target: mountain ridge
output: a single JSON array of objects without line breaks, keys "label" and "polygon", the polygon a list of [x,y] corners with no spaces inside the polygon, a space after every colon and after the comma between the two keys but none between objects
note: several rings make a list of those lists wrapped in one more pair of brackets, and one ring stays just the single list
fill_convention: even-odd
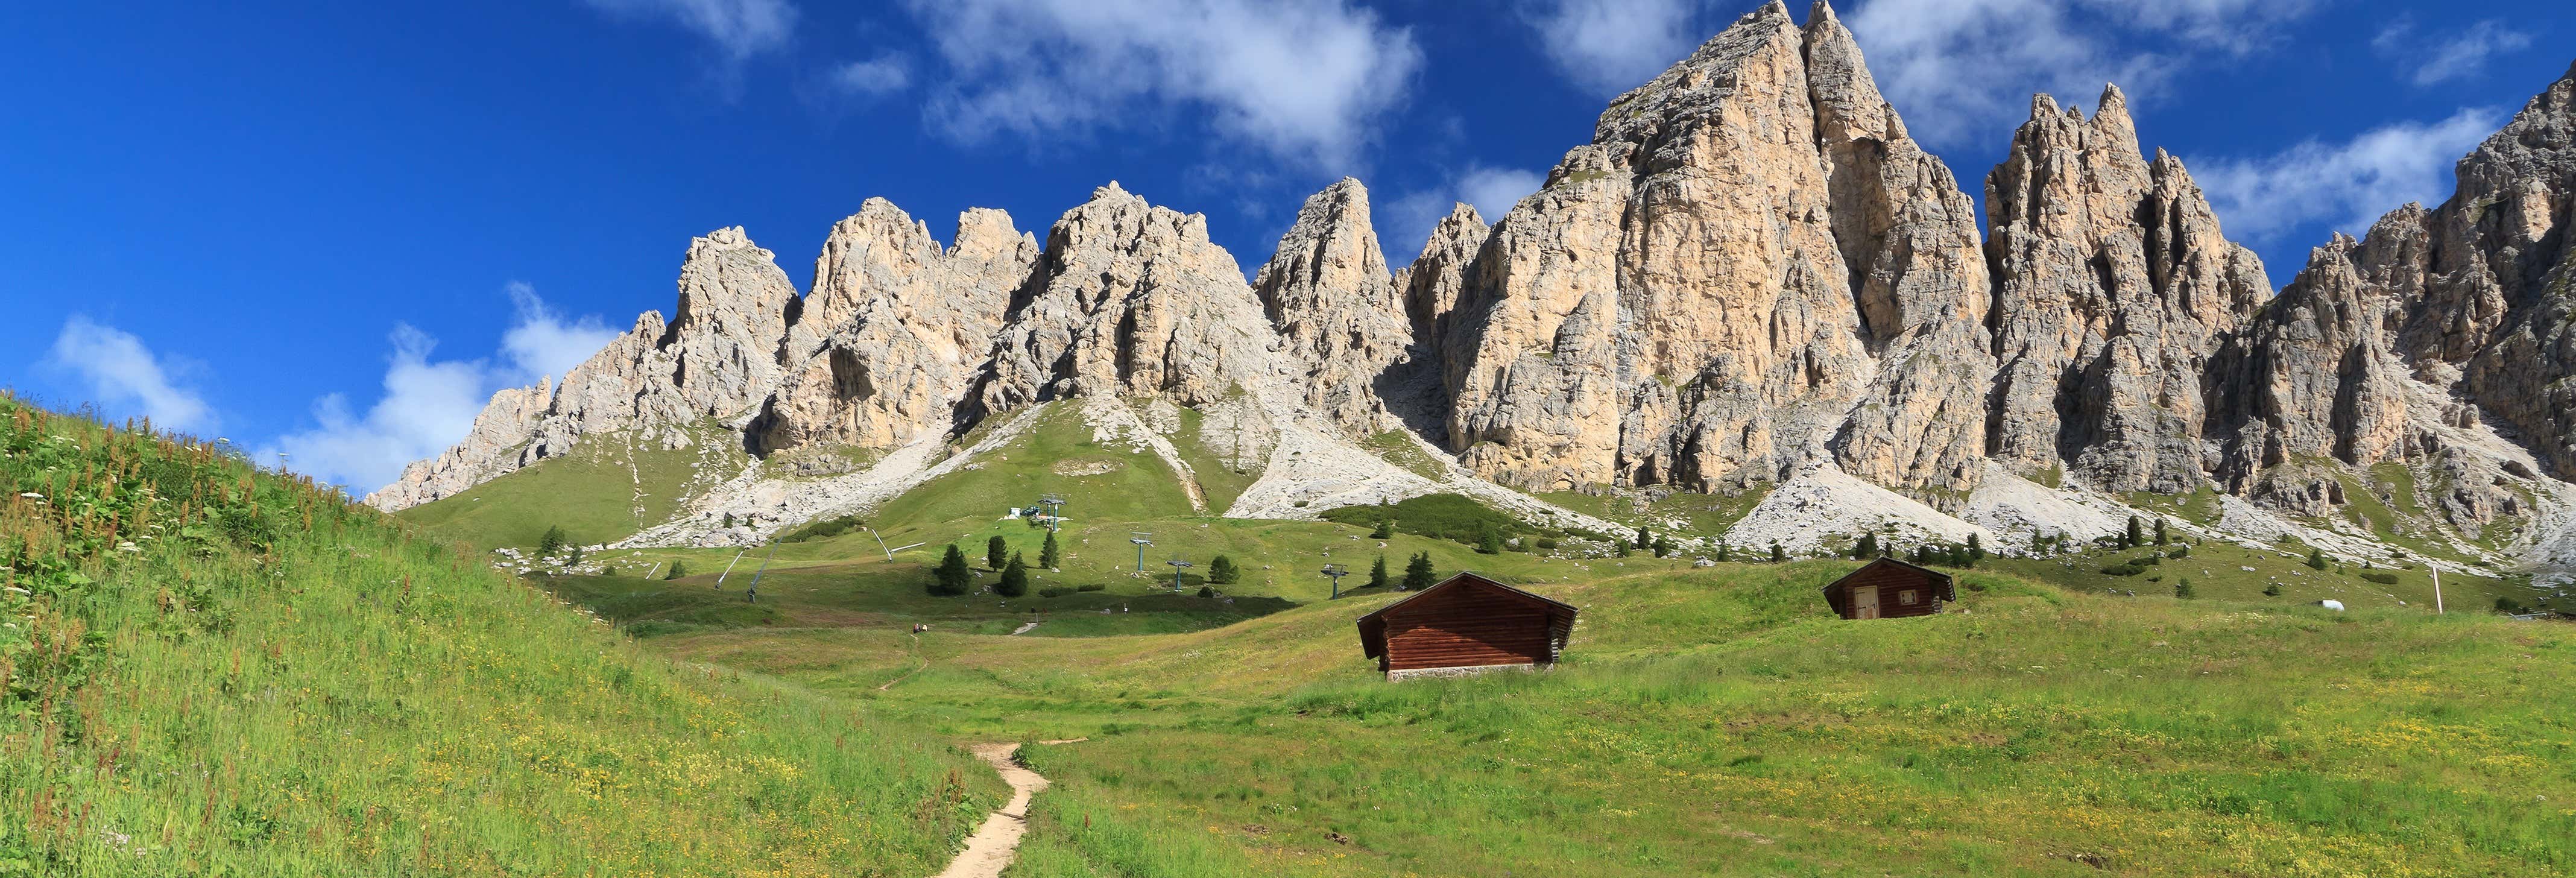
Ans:
[{"label": "mountain ridge", "polygon": [[[1444,483],[1568,516],[1533,493],[1668,490],[1731,492],[1848,477],[1926,503],[1933,513],[1873,511],[1940,533],[2048,528],[1992,503],[2016,482],[2146,510],[2152,499],[2212,491],[2237,502],[2210,530],[2233,535],[2346,531],[2357,492],[2425,512],[2411,525],[2471,556],[2509,548],[2544,566],[2576,560],[2564,513],[2576,467],[2576,264],[2565,248],[2576,186],[2576,68],[2461,162],[2460,191],[2438,208],[2400,207],[2359,241],[2337,235],[2276,296],[2259,257],[2232,241],[2179,158],[2145,151],[2116,85],[2088,117],[2039,94],[2006,159],[1988,174],[1982,215],[1942,160],[1914,142],[1871,78],[1857,42],[1822,1],[1801,26],[1775,1],[1750,12],[1653,81],[1614,100],[1541,188],[1490,224],[1464,204],[1438,224],[1411,265],[1385,264],[1362,182],[1346,178],[1317,193],[1253,276],[1206,235],[1206,217],[1157,207],[1111,182],[1037,236],[998,211],[966,211],[949,246],[881,198],[835,226],[804,296],[738,227],[692,241],[672,322],[654,312],[562,380],[498,393],[464,442],[367,498],[389,511],[428,502],[556,455],[593,432],[637,429],[667,444],[691,441],[679,425],[716,421],[759,457],[840,454],[844,474],[965,453],[978,426],[1049,401],[1078,400],[1103,431],[1167,446],[1183,410],[1226,413],[1231,457],[1257,483],[1223,513],[1287,517]],[[710,494],[683,517],[752,521],[739,532],[676,521],[653,538],[742,541],[790,524],[779,484],[753,465],[741,490]],[[1391,434],[1442,459],[1443,479],[1404,478],[1357,443]],[[2432,488],[2403,498],[2374,472],[2393,464]],[[1365,486],[1303,461],[1339,460]],[[898,490],[908,474],[885,471],[870,483]],[[2355,546],[2395,538],[2361,526]]]}]

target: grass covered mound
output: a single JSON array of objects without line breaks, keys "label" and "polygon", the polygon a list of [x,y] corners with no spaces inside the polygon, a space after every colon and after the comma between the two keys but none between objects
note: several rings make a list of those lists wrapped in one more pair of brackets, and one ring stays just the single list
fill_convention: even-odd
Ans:
[{"label": "grass covered mound", "polygon": [[1440,493],[1417,496],[1389,504],[1342,506],[1322,512],[1318,517],[1336,523],[1366,527],[1391,519],[1394,531],[1474,545],[1489,528],[1505,536],[1532,531],[1530,527],[1507,515],[1459,494]]},{"label": "grass covered mound", "polygon": [[52,415],[0,398],[0,764],[0,875],[708,874],[917,875],[935,871],[1002,793],[989,772],[953,750],[879,725],[848,707],[790,688],[646,656],[607,628],[337,495],[263,471],[209,447]]}]

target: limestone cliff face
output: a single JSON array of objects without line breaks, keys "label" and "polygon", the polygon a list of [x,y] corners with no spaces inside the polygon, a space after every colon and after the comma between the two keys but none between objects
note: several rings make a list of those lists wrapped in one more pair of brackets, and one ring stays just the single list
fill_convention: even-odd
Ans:
[{"label": "limestone cliff face", "polygon": [[1233,258],[1208,239],[1205,217],[1153,206],[1114,183],[1096,190],[1091,201],[1066,213],[1054,226],[1029,286],[1014,304],[992,348],[992,361],[975,395],[979,413],[1004,411],[1042,400],[1078,396],[1162,396],[1182,405],[1208,405],[1257,384],[1282,382],[1287,370],[1267,318]]},{"label": "limestone cliff face", "polygon": [[836,225],[817,261],[816,282],[786,340],[789,371],[746,432],[752,449],[761,454],[825,443],[884,450],[952,430],[955,411],[983,361],[1013,292],[1025,281],[1039,253],[1035,238],[1017,232],[1005,213],[974,209],[959,217],[955,244],[943,250],[923,225],[882,199],[869,199],[859,212]]},{"label": "limestone cliff face", "polygon": [[2209,206],[2179,160],[2159,151],[2152,162],[2142,157],[2123,95],[2114,87],[2106,89],[2091,121],[2043,95],[2034,100],[2032,116],[2015,135],[2011,155],[1986,180],[1992,237],[1986,244],[1996,286],[1995,339],[2001,366],[1992,406],[1990,452],[2009,466],[2029,473],[2064,467],[2084,481],[2109,490],[2187,492],[2205,483],[2202,431],[2209,412],[2203,398],[2208,362],[2228,334],[2247,320],[2272,290],[2258,258],[2224,237]]},{"label": "limestone cliff face", "polygon": [[1367,191],[1358,180],[1346,178],[1309,198],[1270,260],[1258,272],[1252,286],[1298,369],[1305,405],[1348,436],[1359,437],[1400,426],[1390,414],[1380,388],[1396,379],[1390,373],[1409,358],[1414,333],[1393,277],[1389,273],[1372,224]]},{"label": "limestone cliff face", "polygon": [[2359,468],[2396,460],[2432,474],[2445,488],[2424,499],[2453,524],[2473,530],[2502,516],[2526,514],[2529,494],[2516,491],[2536,474],[2509,456],[2465,446],[2451,437],[2490,418],[2501,422],[2541,464],[2566,477],[2576,461],[2576,391],[2566,379],[2576,372],[2576,309],[2566,237],[2576,179],[2576,71],[2527,105],[2511,124],[2458,164],[2458,192],[2436,210],[2409,204],[2381,218],[2361,242],[2340,235],[2313,253],[2310,264],[2229,348],[2227,442],[2219,473],[2226,489],[2293,511],[2324,516],[2345,500],[2333,473],[2316,468],[2327,461]]},{"label": "limestone cliff face", "polygon": [[1945,168],[1915,145],[1873,84],[1849,35],[1821,3],[1803,30],[1779,2],[1752,12],[1651,83],[1616,100],[1598,122],[1594,139],[1553,168],[1546,187],[1502,218],[1469,271],[1455,310],[1443,376],[1455,403],[1447,438],[1473,468],[1498,481],[1541,489],[1620,483],[1709,487],[1775,479],[1804,464],[1834,458],[1900,486],[1963,485],[1981,440],[1979,356],[1982,349],[1986,288],[1972,211]]},{"label": "limestone cliff face", "polygon": [[2576,225],[2576,68],[2570,69],[2457,166],[2458,190],[2450,200],[2420,219],[2420,241],[2414,247],[2392,246],[2363,270],[2381,278],[2390,293],[2414,305],[2397,346],[2422,366],[2438,362],[2459,371],[2458,389],[2495,419],[2511,426],[2561,479],[2576,476],[2576,374],[2576,249],[2569,230]]}]

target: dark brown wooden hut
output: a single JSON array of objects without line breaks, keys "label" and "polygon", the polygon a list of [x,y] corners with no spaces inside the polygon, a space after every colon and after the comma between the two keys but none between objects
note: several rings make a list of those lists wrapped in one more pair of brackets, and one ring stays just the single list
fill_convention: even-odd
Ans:
[{"label": "dark brown wooden hut", "polygon": [[1882,557],[1823,587],[1822,592],[1833,610],[1844,619],[1874,619],[1929,615],[1939,612],[1942,603],[1956,599],[1952,579],[1949,575],[1891,558]]},{"label": "dark brown wooden hut", "polygon": [[1565,646],[1577,615],[1577,608],[1470,573],[1459,573],[1419,593],[1360,617],[1357,624],[1366,656],[1377,659],[1381,670],[1392,680],[1419,675],[1459,673],[1501,667],[1544,667],[1554,663]]}]

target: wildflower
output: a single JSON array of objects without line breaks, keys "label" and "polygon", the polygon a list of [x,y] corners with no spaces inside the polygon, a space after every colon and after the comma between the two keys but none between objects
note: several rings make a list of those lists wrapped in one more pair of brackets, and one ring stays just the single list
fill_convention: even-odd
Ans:
[{"label": "wildflower", "polygon": [[41,493],[35,492],[22,492],[19,496],[25,499],[42,500],[46,498]]},{"label": "wildflower", "polygon": [[143,550],[132,541],[121,541],[116,548],[116,551],[123,553],[138,553]]}]

